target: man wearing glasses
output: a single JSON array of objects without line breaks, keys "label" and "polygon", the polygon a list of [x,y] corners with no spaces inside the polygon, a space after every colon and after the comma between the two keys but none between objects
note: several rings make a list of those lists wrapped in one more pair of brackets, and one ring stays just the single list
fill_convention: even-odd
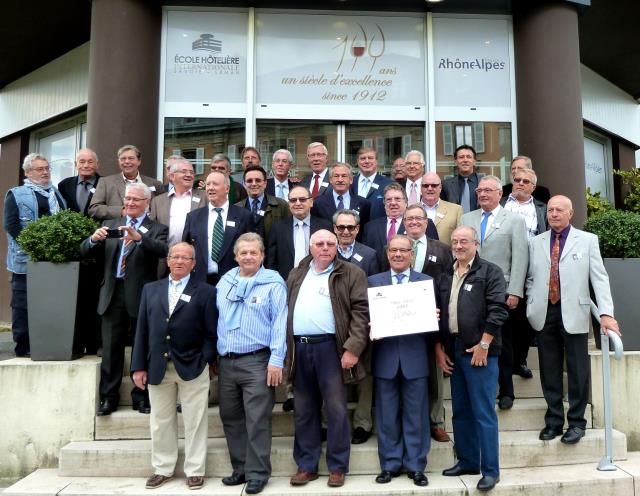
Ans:
[{"label": "man wearing glasses", "polygon": [[328,190],[329,184],[327,175],[328,151],[325,145],[319,142],[309,143],[307,150],[307,156],[309,167],[312,171],[303,178],[300,184],[306,187],[310,190],[311,196],[314,200],[319,195],[325,194]]},{"label": "man wearing glasses", "polygon": [[[460,224],[471,226],[479,233],[480,241],[478,252],[481,258],[495,264],[501,268],[507,285],[506,303],[510,311],[514,311],[523,295],[529,257],[525,222],[522,217],[503,208],[499,202],[502,195],[502,187],[499,178],[492,176],[483,176],[476,191],[480,208],[462,216]],[[504,409],[511,409],[515,398],[512,375],[513,366],[512,321],[511,316],[505,323],[501,331],[502,337],[502,348],[499,361],[499,408]]]},{"label": "man wearing glasses", "polygon": [[465,144],[460,146],[455,150],[454,157],[455,164],[457,171],[457,175],[445,179],[443,184],[442,199],[461,205],[465,214],[478,208],[478,204],[476,196],[474,192],[484,174],[475,172],[476,160],[476,153],[473,147]]},{"label": "man wearing glasses", "polygon": [[288,379],[293,382],[295,398],[295,424],[294,457],[298,470],[290,479],[290,485],[301,486],[318,478],[319,459],[321,452],[321,407],[324,402],[327,419],[327,437],[326,458],[329,472],[328,487],[341,487],[349,468],[350,450],[346,384],[361,381],[366,374],[360,358],[368,343],[368,319],[367,282],[365,273],[353,264],[337,259],[337,237],[327,230],[319,230],[310,237],[310,254],[291,273],[287,282],[289,311],[287,325],[287,359],[285,363]]},{"label": "man wearing glasses", "polygon": [[309,254],[309,240],[312,234],[320,229],[331,229],[331,223],[324,219],[310,215],[313,204],[311,193],[306,187],[296,186],[290,190],[288,202],[292,218],[284,219],[274,225],[269,236],[267,251],[267,267],[279,272],[283,279],[287,279],[290,271],[299,264],[299,262]]},{"label": "man wearing glasses", "polygon": [[215,304],[216,290],[204,282],[197,282],[190,276],[195,264],[195,251],[191,245],[182,242],[172,246],[167,259],[170,274],[168,278],[147,284],[143,288],[131,364],[132,379],[139,389],[148,389],[151,407],[150,425],[152,449],[151,462],[154,472],[145,483],[148,489],[158,488],[173,477],[178,457],[178,439],[176,403],[179,394],[181,402],[185,441],[184,470],[188,489],[198,489],[203,486],[207,455],[208,401],[210,374],[216,359],[216,327],[218,314]]},{"label": "man wearing glasses", "polygon": [[435,225],[438,235],[438,240],[450,246],[451,235],[453,231],[459,224],[463,211],[461,206],[441,199],[442,183],[438,174],[434,172],[428,172],[423,176],[421,186],[421,203],[427,216]]},{"label": "man wearing glasses", "polygon": [[[530,157],[526,156],[517,156],[512,159],[510,169],[512,181],[512,184],[508,184],[503,187],[503,199],[506,199],[512,193],[514,185],[513,179],[518,171],[527,169],[529,170],[533,170],[532,161]],[[537,184],[532,194],[533,197],[546,205],[551,197],[549,189],[547,187]]]},{"label": "man wearing glasses", "polygon": [[424,171],[424,164],[425,166],[424,156],[420,151],[412,150],[406,154],[404,166],[406,174],[406,178],[400,182],[405,188],[409,206],[419,202],[421,197],[421,182]]},{"label": "man wearing glasses", "polygon": [[266,192],[270,195],[282,199],[286,201],[290,190],[295,184],[289,180],[289,172],[293,163],[293,155],[286,149],[280,149],[273,153],[271,167],[273,176],[267,180]]}]

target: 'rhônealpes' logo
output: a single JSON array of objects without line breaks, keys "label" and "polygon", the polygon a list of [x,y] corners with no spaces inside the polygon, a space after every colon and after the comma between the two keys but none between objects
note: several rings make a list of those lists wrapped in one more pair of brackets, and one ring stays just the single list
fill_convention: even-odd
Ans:
[{"label": "'rh\u00f4nealpes' logo", "polygon": [[206,34],[201,34],[199,39],[193,41],[192,46],[192,51],[201,50],[208,51],[218,53],[222,51],[222,41],[216,40],[213,34],[205,33]]},{"label": "'rh\u00f4nealpes' logo", "polygon": [[[173,73],[178,74],[231,75],[240,75],[240,56],[231,55],[222,53],[223,47],[222,40],[216,39],[214,35],[210,33],[203,33],[191,43],[191,54],[185,55],[178,53],[174,55],[174,66]],[[211,52],[208,54],[192,54],[197,51]]]}]

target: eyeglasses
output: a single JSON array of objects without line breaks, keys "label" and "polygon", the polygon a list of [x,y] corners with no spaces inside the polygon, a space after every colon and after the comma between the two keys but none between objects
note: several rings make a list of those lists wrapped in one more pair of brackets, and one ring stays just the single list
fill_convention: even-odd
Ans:
[{"label": "eyeglasses", "polygon": [[424,189],[431,188],[435,189],[441,186],[441,183],[431,184],[433,183],[422,183],[420,187]]},{"label": "eyeglasses", "polygon": [[414,161],[406,161],[404,165],[407,166],[422,166],[423,164],[422,162]]},{"label": "eyeglasses", "polygon": [[405,254],[413,251],[413,249],[411,248],[388,248],[388,250],[386,250],[390,253],[400,253]]},{"label": "eyeglasses", "polygon": [[482,193],[488,194],[495,191],[499,191],[498,190],[497,188],[476,188],[475,192],[478,194],[484,194]]},{"label": "eyeglasses", "polygon": [[335,228],[339,231],[346,231],[344,230],[351,232],[358,228],[358,225],[335,225]]},{"label": "eyeglasses", "polygon": [[254,179],[245,179],[245,184],[261,184],[265,181],[261,178],[258,178]]},{"label": "eyeglasses", "polygon": [[225,166],[221,166],[211,165],[210,167],[210,171],[212,172],[216,171],[217,172],[221,172],[226,173],[227,169],[227,167]]},{"label": "eyeglasses", "polygon": [[184,170],[179,170],[175,172],[186,176],[189,175],[194,175],[194,171],[192,170],[182,169]]},{"label": "eyeglasses", "polygon": [[427,218],[425,217],[417,216],[413,216],[411,217],[405,217],[404,220],[406,222],[423,222],[427,220]]},{"label": "eyeglasses", "polygon": [[512,180],[515,183],[520,183],[526,185],[528,185],[532,183],[532,181],[528,179],[524,178],[516,178]]},{"label": "eyeglasses", "polygon": [[31,168],[30,171],[34,171],[39,173],[50,172],[51,170],[51,168],[47,166],[48,167],[45,167]]},{"label": "eyeglasses", "polygon": [[464,239],[460,239],[462,240],[452,240],[452,246],[459,245],[460,245],[464,246],[469,244],[474,243],[474,240]]},{"label": "eyeglasses", "polygon": [[193,258],[195,257],[191,257],[179,255],[173,256],[169,255],[167,258],[171,259],[171,260],[187,262],[195,259]]},{"label": "eyeglasses", "polygon": [[314,153],[306,155],[310,158],[320,158],[325,156],[328,154],[322,153]]},{"label": "eyeglasses", "polygon": [[384,199],[384,203],[401,203],[405,201],[405,199],[401,197],[395,198],[389,197]]},{"label": "eyeglasses", "polygon": [[146,198],[140,198],[132,197],[126,196],[128,197],[124,197],[124,201],[133,202],[141,202],[146,200]]},{"label": "eyeglasses", "polygon": [[336,246],[337,244],[336,242],[332,241],[320,241],[312,243],[314,246],[322,248],[326,246],[327,248],[331,248]]},{"label": "eyeglasses", "polygon": [[297,198],[289,198],[288,202],[293,204],[297,203],[303,203],[309,200],[311,198],[307,197],[299,197]]}]

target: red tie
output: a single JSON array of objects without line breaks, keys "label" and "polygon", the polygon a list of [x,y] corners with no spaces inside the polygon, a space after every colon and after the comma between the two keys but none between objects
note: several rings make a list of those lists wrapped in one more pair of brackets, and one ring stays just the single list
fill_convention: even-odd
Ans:
[{"label": "red tie", "polygon": [[392,237],[396,235],[396,224],[397,220],[393,217],[390,221],[391,224],[388,231],[387,236],[387,241],[389,241]]},{"label": "red tie", "polygon": [[549,300],[552,304],[556,304],[560,299],[559,269],[560,249],[560,234],[555,234],[555,240],[552,248],[551,259],[551,264],[549,284]]},{"label": "red tie", "polygon": [[312,194],[312,198],[314,198],[315,199],[318,194],[319,188],[319,182],[320,176],[317,174],[315,174],[314,177],[314,183],[311,194]]}]

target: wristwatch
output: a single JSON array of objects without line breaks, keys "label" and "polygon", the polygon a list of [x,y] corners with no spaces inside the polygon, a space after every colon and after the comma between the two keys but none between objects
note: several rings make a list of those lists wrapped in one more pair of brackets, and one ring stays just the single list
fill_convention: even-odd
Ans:
[{"label": "wristwatch", "polygon": [[490,344],[481,340],[479,343],[479,346],[484,350],[488,350],[490,346]]}]

